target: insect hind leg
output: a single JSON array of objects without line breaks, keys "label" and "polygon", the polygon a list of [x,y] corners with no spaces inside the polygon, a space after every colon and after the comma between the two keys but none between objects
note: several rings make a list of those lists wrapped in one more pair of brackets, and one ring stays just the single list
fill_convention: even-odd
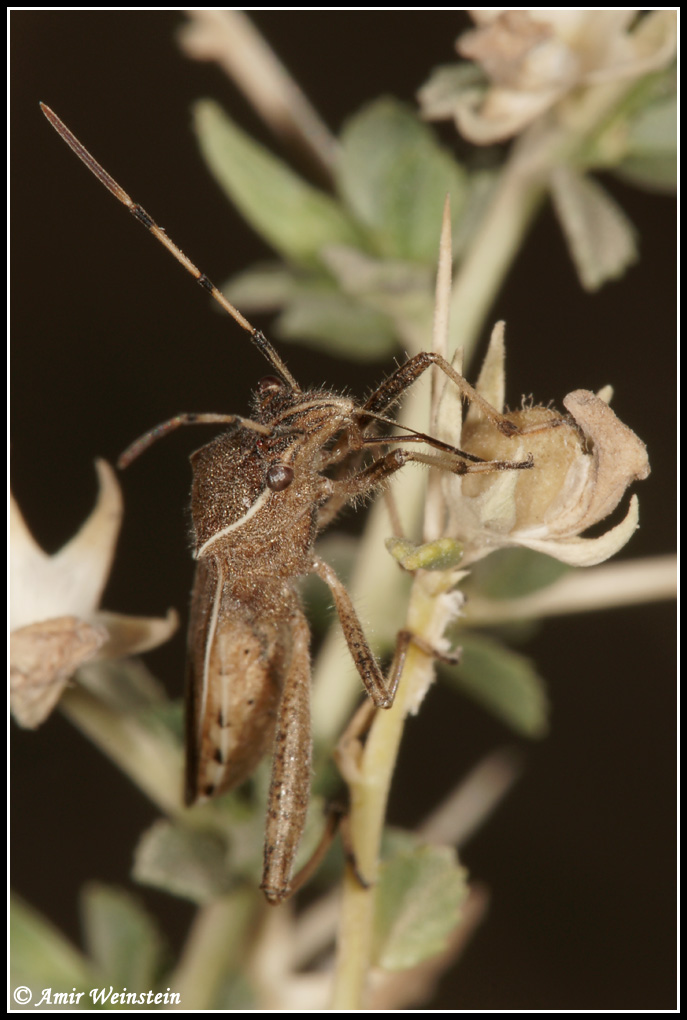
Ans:
[{"label": "insect hind leg", "polygon": [[261,887],[268,901],[274,905],[281,903],[295,891],[292,879],[293,866],[300,841],[305,826],[310,790],[312,748],[310,730],[310,679],[309,626],[301,611],[291,613],[290,624],[292,638],[291,659],[284,679],[275,736],[265,835],[263,875]]}]

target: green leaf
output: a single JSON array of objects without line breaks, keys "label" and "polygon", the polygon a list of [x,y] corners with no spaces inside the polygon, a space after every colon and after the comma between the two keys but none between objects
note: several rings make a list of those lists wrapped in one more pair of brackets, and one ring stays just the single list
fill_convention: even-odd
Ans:
[{"label": "green leaf", "polygon": [[294,341],[315,347],[335,356],[343,356],[359,361],[372,361],[385,359],[396,349],[397,343],[395,331],[389,319],[382,313],[366,307],[345,295],[335,292],[323,293],[321,289],[292,300],[275,323],[275,330],[283,339]]},{"label": "green leaf", "polygon": [[94,665],[85,664],[79,671],[79,679],[90,691],[111,708],[123,713],[144,714],[149,710],[169,705],[169,700],[164,687],[139,659],[122,658],[101,661]]},{"label": "green leaf", "polygon": [[164,943],[156,924],[139,903],[123,890],[92,882],[82,891],[82,912],[86,946],[91,957],[98,968],[102,980],[118,989],[125,987],[140,990],[153,988],[162,968]]},{"label": "green leaf", "polygon": [[132,876],[141,883],[155,887],[202,905],[229,891],[234,883],[227,869],[227,849],[225,841],[219,835],[188,829],[163,820],[157,822],[143,834],[136,849]]},{"label": "green leaf", "polygon": [[430,335],[434,308],[434,267],[390,258],[381,259],[343,246],[330,246],[323,253],[323,259],[342,293],[347,295],[363,308],[382,314],[390,324],[397,342],[412,348],[423,344]]},{"label": "green leaf", "polygon": [[414,292],[424,295],[433,290],[435,272],[434,268],[403,260],[381,259],[352,248],[331,244],[323,253],[323,260],[341,290],[350,296],[377,302],[390,302],[398,300],[399,296]]},{"label": "green leaf", "polygon": [[492,599],[513,599],[528,595],[551,585],[565,574],[570,572],[571,568],[550,556],[522,548],[509,548],[495,551],[473,566],[466,586],[483,596]]},{"label": "green leaf", "polygon": [[222,288],[223,293],[237,307],[247,311],[273,312],[283,307],[298,291],[303,284],[303,277],[281,263],[262,263],[253,266],[231,278]]},{"label": "green leaf", "polygon": [[465,197],[466,173],[449,153],[438,145],[431,130],[411,111],[393,99],[381,99],[365,108],[347,123],[342,134],[342,153],[338,169],[338,183],[341,194],[356,217],[368,230],[374,250],[380,255],[395,258],[435,262],[445,199],[450,194],[453,222],[458,222]]},{"label": "green leaf", "polygon": [[398,347],[397,317],[408,317],[408,305],[419,294],[424,302],[430,293],[429,273],[408,263],[383,263],[348,247],[331,246],[322,251],[322,260],[332,275],[305,274],[274,266],[255,267],[232,279],[223,289],[230,301],[244,310],[269,312],[283,307],[284,313],[273,323],[273,332],[283,340],[302,344],[359,361],[384,360]]},{"label": "green leaf", "polygon": [[427,846],[403,853],[382,864],[376,892],[376,907],[373,956],[377,965],[392,971],[410,968],[439,953],[445,948],[449,937],[460,921],[460,911],[468,892],[466,871],[457,863],[455,852],[452,848]]},{"label": "green leaf", "polygon": [[531,660],[507,648],[491,638],[470,633],[461,633],[458,638],[462,653],[460,665],[454,669],[440,667],[441,674],[447,677],[454,686],[471,697],[517,732],[528,737],[543,737],[548,731],[548,700],[543,680],[537,673]]},{"label": "green leaf", "polygon": [[551,190],[554,206],[582,285],[586,290],[594,291],[610,280],[620,277],[638,257],[634,228],[621,209],[598,183],[561,166],[551,177]]},{"label": "green leaf", "polygon": [[229,970],[222,980],[221,984],[214,997],[213,1010],[245,1012],[251,1010],[259,1010],[259,1004],[257,1000],[255,991],[251,985],[246,974],[241,972]]},{"label": "green leaf", "polygon": [[335,201],[323,192],[307,183],[282,162],[247,135],[212,101],[203,101],[195,105],[195,127],[202,153],[211,171],[228,196],[255,230],[284,257],[306,265],[317,266],[321,248],[328,243],[359,244],[360,238],[357,229]]},{"label": "green leaf", "polygon": [[[17,1002],[15,1006],[34,1008],[47,988],[56,993],[69,993],[75,988],[77,992],[86,992],[95,985],[94,975],[86,959],[66,938],[61,932],[19,898],[13,895],[10,904],[11,983],[13,988],[28,988],[31,993],[30,1003]],[[86,1009],[93,1005],[85,994],[78,1003],[68,1007]]]},{"label": "green leaf", "polygon": [[482,94],[489,85],[484,71],[476,64],[465,62],[455,63],[439,66],[433,69],[427,82],[418,90],[417,97],[424,116],[429,119],[443,119],[452,117],[459,101],[465,101],[466,95]]},{"label": "green leaf", "polygon": [[617,174],[644,188],[662,191],[674,191],[677,185],[677,98],[674,94],[647,107],[631,122],[627,142],[627,155],[615,170]]},{"label": "green leaf", "polygon": [[675,154],[677,150],[677,132],[678,114],[676,93],[653,103],[642,111],[631,123],[628,138],[628,147],[632,153],[647,155],[670,152]]},{"label": "green leaf", "polygon": [[487,212],[500,178],[498,171],[494,169],[481,169],[470,172],[465,200],[459,219],[454,223],[452,244],[454,257],[460,259],[469,247],[479,230],[483,219]]},{"label": "green leaf", "polygon": [[185,732],[184,707],[182,700],[170,701],[150,709],[142,713],[139,718],[141,722],[153,728],[162,729],[168,733],[177,742],[178,746],[183,748]]},{"label": "green leaf", "polygon": [[253,268],[232,279],[224,288],[224,293],[236,306],[249,311],[272,312],[283,308],[282,314],[273,323],[273,332],[283,340],[312,347],[339,357],[344,356],[357,361],[383,360],[396,349],[397,341],[392,322],[385,313],[339,291],[328,277],[300,274],[283,267],[268,266]]},{"label": "green leaf", "polygon": [[677,189],[677,161],[675,155],[671,154],[643,157],[639,156],[626,158],[614,171],[617,176],[638,187],[657,192],[674,193]]}]

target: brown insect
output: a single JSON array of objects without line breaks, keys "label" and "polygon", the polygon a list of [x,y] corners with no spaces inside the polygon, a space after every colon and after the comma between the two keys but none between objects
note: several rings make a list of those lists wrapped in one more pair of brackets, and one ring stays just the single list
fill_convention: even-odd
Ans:
[{"label": "brown insect", "polygon": [[156,427],[136,441],[119,459],[122,468],[163,435],[185,424],[222,424],[230,428],[192,455],[193,481],[191,504],[197,565],[188,638],[186,800],[189,805],[238,786],[273,746],[273,765],[267,814],[262,887],[269,902],[278,904],[294,891],[293,864],[306,820],[311,772],[309,627],[293,582],[314,572],[330,587],[350,652],[370,698],[379,709],[391,707],[409,635],[401,642],[390,677],[385,677],[368,644],[346,588],[314,551],[315,539],[343,505],[377,489],[407,462],[414,461],[460,473],[532,466],[532,462],[486,462],[421,433],[409,431],[404,443],[425,442],[438,452],[417,454],[401,447],[361,462],[365,450],[402,440],[368,435],[375,423],[395,424],[385,413],[426,369],[435,364],[504,434],[513,435],[518,428],[488,405],[440,355],[422,352],[393,371],[362,405],[329,390],[302,390],[272,346],[108,174],[50,109],[40,104],[50,123],[90,170],[174,256],[250,336],[276,373],[260,380],[253,401],[253,418],[220,414],[182,414]]}]

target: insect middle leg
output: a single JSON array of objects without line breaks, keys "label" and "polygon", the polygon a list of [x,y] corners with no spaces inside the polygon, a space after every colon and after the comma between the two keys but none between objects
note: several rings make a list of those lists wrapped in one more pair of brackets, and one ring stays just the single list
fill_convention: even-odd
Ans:
[{"label": "insect middle leg", "polygon": [[333,569],[318,557],[314,557],[311,570],[326,583],[332,593],[345,638],[354,662],[368,694],[375,706],[388,709],[393,703],[397,682],[390,687],[368,643],[349,594]]},{"label": "insect middle leg", "polygon": [[[420,463],[456,474],[485,473],[496,471],[528,469],[534,467],[534,461],[530,454],[524,461],[487,461],[442,443],[443,449],[440,453],[423,454],[401,448],[392,451],[380,457],[358,472],[347,477],[330,480],[331,495],[318,514],[318,528],[323,530],[334,518],[344,505],[359,496],[366,495],[383,484],[385,480],[409,462]],[[392,441],[406,442],[414,437],[397,437],[392,440],[388,438],[362,439],[366,445],[385,445]]]},{"label": "insect middle leg", "polygon": [[[334,758],[340,773],[351,791],[360,780],[364,740],[371,727],[378,709],[367,697],[358,707],[338,741],[334,753]],[[407,630],[401,630],[397,635],[395,650],[389,672],[389,686],[395,690],[400,679],[411,644],[419,648],[421,652],[433,659],[438,659],[455,666],[460,660],[461,651],[447,653],[438,650],[425,640]],[[342,831],[347,862],[359,884],[363,887],[369,887],[372,883],[369,876],[361,872],[350,832],[347,826]]]},{"label": "insect middle leg", "polygon": [[325,582],[332,592],[345,639],[348,645],[351,655],[369,696],[376,708],[388,708],[392,706],[410,643],[415,643],[426,654],[454,665],[458,660],[456,655],[443,653],[432,647],[423,639],[406,630],[401,630],[397,637],[396,647],[389,673],[386,677],[370,647],[348,591],[333,569],[319,558],[315,558],[312,565],[313,572]]}]

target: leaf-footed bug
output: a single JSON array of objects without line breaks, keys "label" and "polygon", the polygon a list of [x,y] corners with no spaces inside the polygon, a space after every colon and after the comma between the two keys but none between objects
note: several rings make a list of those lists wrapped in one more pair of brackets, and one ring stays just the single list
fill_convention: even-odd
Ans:
[{"label": "leaf-footed bug", "polygon": [[[253,398],[253,418],[221,414],[182,414],[154,428],[131,445],[120,458],[119,467],[126,466],[160,437],[185,424],[221,424],[230,428],[192,455],[193,480],[191,504],[197,565],[189,627],[186,690],[186,803],[193,804],[235,787],[246,779],[272,745],[273,763],[267,814],[262,888],[271,904],[283,901],[301,884],[291,875],[307,812],[311,771],[309,629],[294,582],[301,576],[316,573],[331,590],[348,647],[369,696],[377,708],[391,708],[409,636],[400,641],[389,676],[385,677],[368,644],[346,588],[314,551],[316,536],[345,504],[374,491],[410,460],[461,474],[532,467],[532,461],[485,461],[412,429],[404,438],[367,435],[375,423],[395,424],[385,413],[432,364],[441,369],[504,435],[514,435],[519,429],[487,403],[439,354],[421,352],[393,371],[362,404],[328,390],[302,390],[270,342],[223,295],[114,180],[47,106],[40,107],[56,131],[107,189],[152,233],[248,334],[276,373],[260,380]],[[436,453],[417,453],[401,448],[379,455],[361,466],[360,458],[367,448],[399,442],[431,445]]]}]

